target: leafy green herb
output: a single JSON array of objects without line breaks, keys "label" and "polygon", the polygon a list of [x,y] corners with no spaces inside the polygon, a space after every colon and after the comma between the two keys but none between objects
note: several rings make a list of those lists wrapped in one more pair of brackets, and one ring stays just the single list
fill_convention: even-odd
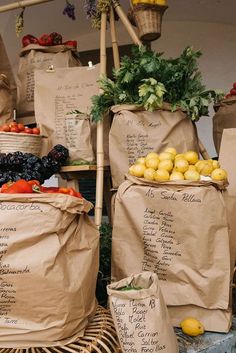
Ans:
[{"label": "leafy green herb", "polygon": [[125,56],[122,58],[120,70],[113,70],[113,80],[102,76],[99,81],[100,87],[104,93],[92,97],[92,105],[91,114],[93,121],[99,121],[112,105],[121,104],[133,104],[144,107],[147,110],[152,111],[162,106],[164,101],[170,103],[173,112],[179,108],[185,111],[191,120],[196,121],[203,115],[209,115],[209,106],[213,101],[216,102],[223,98],[224,93],[220,91],[210,90],[206,90],[202,82],[201,74],[198,68],[198,60],[201,55],[201,51],[193,51],[192,47],[187,47],[179,57],[174,59],[166,59],[162,57],[164,53],[156,53],[143,47],[134,46],[131,57]]}]

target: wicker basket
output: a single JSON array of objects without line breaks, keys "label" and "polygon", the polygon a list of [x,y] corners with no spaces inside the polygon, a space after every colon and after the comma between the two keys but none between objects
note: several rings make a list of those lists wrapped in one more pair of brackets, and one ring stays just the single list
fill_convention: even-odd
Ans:
[{"label": "wicker basket", "polygon": [[24,153],[32,153],[33,155],[40,156],[42,141],[42,137],[41,135],[37,135],[22,133],[4,132],[0,132],[0,153],[11,153],[16,151],[20,151]]},{"label": "wicker basket", "polygon": [[145,4],[139,3],[141,4],[134,5],[133,10],[134,17],[139,33],[139,38],[143,41],[153,41],[159,38],[161,35],[162,17],[165,11],[168,7],[168,6],[153,5],[149,4]]}]

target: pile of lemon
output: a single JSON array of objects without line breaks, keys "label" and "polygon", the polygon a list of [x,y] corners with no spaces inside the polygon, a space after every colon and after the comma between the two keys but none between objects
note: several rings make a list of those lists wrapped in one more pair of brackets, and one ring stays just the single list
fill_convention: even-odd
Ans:
[{"label": "pile of lemon", "polygon": [[205,160],[199,160],[198,154],[195,151],[189,150],[185,153],[177,153],[176,149],[172,147],[168,147],[162,152],[158,154],[155,152],[148,153],[146,157],[141,157],[137,159],[134,165],[129,168],[129,174],[137,177],[144,178],[151,181],[168,181],[187,180],[196,181],[210,179],[217,181],[222,181],[227,179],[227,174],[225,170],[221,168],[219,162],[211,159]]}]

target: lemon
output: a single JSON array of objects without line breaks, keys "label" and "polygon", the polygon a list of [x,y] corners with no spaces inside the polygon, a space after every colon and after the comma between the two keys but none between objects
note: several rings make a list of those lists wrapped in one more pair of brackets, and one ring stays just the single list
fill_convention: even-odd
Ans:
[{"label": "lemon", "polygon": [[156,170],[152,168],[149,168],[145,169],[144,173],[144,177],[145,179],[153,181],[154,179],[155,171]]},{"label": "lemon", "polygon": [[175,157],[177,154],[177,152],[175,148],[173,147],[167,147],[164,151],[164,152],[168,152],[174,155]]},{"label": "lemon", "polygon": [[203,325],[200,321],[195,318],[191,317],[186,317],[180,324],[180,326],[183,332],[184,333],[190,336],[196,336],[200,335],[204,333],[204,327]]},{"label": "lemon", "polygon": [[145,165],[146,160],[145,157],[142,157],[138,158],[135,162],[135,164],[141,164]]},{"label": "lemon", "polygon": [[146,160],[155,158],[159,158],[159,155],[155,152],[151,152],[147,154],[145,158],[146,158]]},{"label": "lemon", "polygon": [[227,178],[227,173],[224,169],[220,168],[217,168],[213,170],[211,174],[211,178],[214,180],[219,181],[226,180]]},{"label": "lemon", "polygon": [[188,169],[189,165],[188,161],[185,159],[183,159],[179,158],[175,160],[175,165],[174,163],[175,170],[181,172],[181,173],[185,173]]},{"label": "lemon", "polygon": [[192,170],[197,171],[197,169],[195,165],[189,165],[188,170]]},{"label": "lemon", "polygon": [[187,180],[197,181],[200,180],[200,174],[195,170],[188,169],[184,174],[184,178]]},{"label": "lemon", "polygon": [[213,170],[213,168],[212,163],[206,160],[207,161],[202,161],[202,163],[197,166],[197,171],[202,175],[207,176],[211,175],[211,174]]},{"label": "lemon", "polygon": [[175,180],[173,181],[178,180],[184,180],[184,176],[181,172],[173,171],[170,176],[170,180]]},{"label": "lemon", "polygon": [[155,171],[154,178],[156,181],[168,181],[170,176],[169,177],[169,172],[167,170],[163,169],[157,169],[159,170]]},{"label": "lemon", "polygon": [[129,170],[129,174],[132,175],[134,175],[133,170],[134,165],[130,166]]},{"label": "lemon", "polygon": [[196,162],[197,164],[197,162],[199,158],[198,159],[198,154],[194,151],[190,150],[188,151],[184,154],[185,158],[188,162],[190,165],[194,165]]},{"label": "lemon", "polygon": [[143,177],[144,175],[144,174],[146,167],[144,165],[140,164],[136,164],[132,166],[132,175],[136,176],[137,177]]},{"label": "lemon", "polygon": [[213,170],[219,168],[220,168],[220,163],[216,160],[212,160],[212,162]]},{"label": "lemon", "polygon": [[175,157],[175,160],[180,158],[181,159],[185,159],[185,156],[182,152],[181,154],[177,154]]},{"label": "lemon", "polygon": [[175,157],[172,153],[168,152],[163,152],[159,154],[159,159],[160,161],[165,160],[174,160]]},{"label": "lemon", "polygon": [[171,172],[173,168],[173,162],[171,160],[167,159],[168,160],[164,160],[160,161],[159,166],[158,164],[158,169],[164,169],[168,171],[169,172]]},{"label": "lemon", "polygon": [[158,168],[159,162],[159,158],[150,158],[148,159],[147,159],[145,164],[147,168],[152,168],[156,170]]}]

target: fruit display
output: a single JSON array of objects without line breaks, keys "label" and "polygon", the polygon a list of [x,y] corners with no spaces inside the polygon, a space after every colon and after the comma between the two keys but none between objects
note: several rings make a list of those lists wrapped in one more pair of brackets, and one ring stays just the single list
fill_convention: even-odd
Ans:
[{"label": "fruit display", "polygon": [[19,151],[14,152],[6,154],[4,153],[0,153],[0,187],[4,184],[10,181],[14,182],[20,179],[23,179],[27,181],[34,180],[38,180],[42,184],[45,180],[49,179],[52,175],[58,172],[69,156],[68,149],[58,143],[45,157],[40,158],[30,153],[23,153]]},{"label": "fruit display", "polygon": [[77,48],[77,41],[73,40],[63,41],[62,35],[56,32],[53,32],[49,34],[44,34],[42,35],[38,38],[30,34],[25,35],[22,39],[22,46],[25,47],[31,44],[35,44],[43,46],[45,46],[64,45],[73,46],[71,47]]},{"label": "fruit display", "polygon": [[134,165],[130,166],[128,174],[151,181],[171,181],[184,180],[195,181],[204,180],[223,181],[227,180],[227,174],[225,170],[221,168],[219,162],[213,159],[203,160],[199,160],[197,152],[189,150],[184,153],[177,153],[176,149],[172,147],[168,147],[162,152],[158,154],[155,152],[148,153],[145,157],[141,157],[137,159]]},{"label": "fruit display", "polygon": [[231,89],[230,88],[230,92],[226,94],[225,98],[227,99],[228,98],[232,98],[230,97],[235,96],[236,98],[236,82],[234,82]]},{"label": "fruit display", "polygon": [[186,317],[180,324],[180,326],[183,332],[189,336],[195,337],[196,336],[203,334],[205,330],[203,325],[198,319],[191,317]]},{"label": "fruit display", "polygon": [[40,129],[37,127],[31,128],[21,123],[16,123],[18,122],[14,121],[9,124],[5,124],[2,126],[0,126],[0,132],[6,132],[21,133],[32,134],[36,135],[40,135]]}]

